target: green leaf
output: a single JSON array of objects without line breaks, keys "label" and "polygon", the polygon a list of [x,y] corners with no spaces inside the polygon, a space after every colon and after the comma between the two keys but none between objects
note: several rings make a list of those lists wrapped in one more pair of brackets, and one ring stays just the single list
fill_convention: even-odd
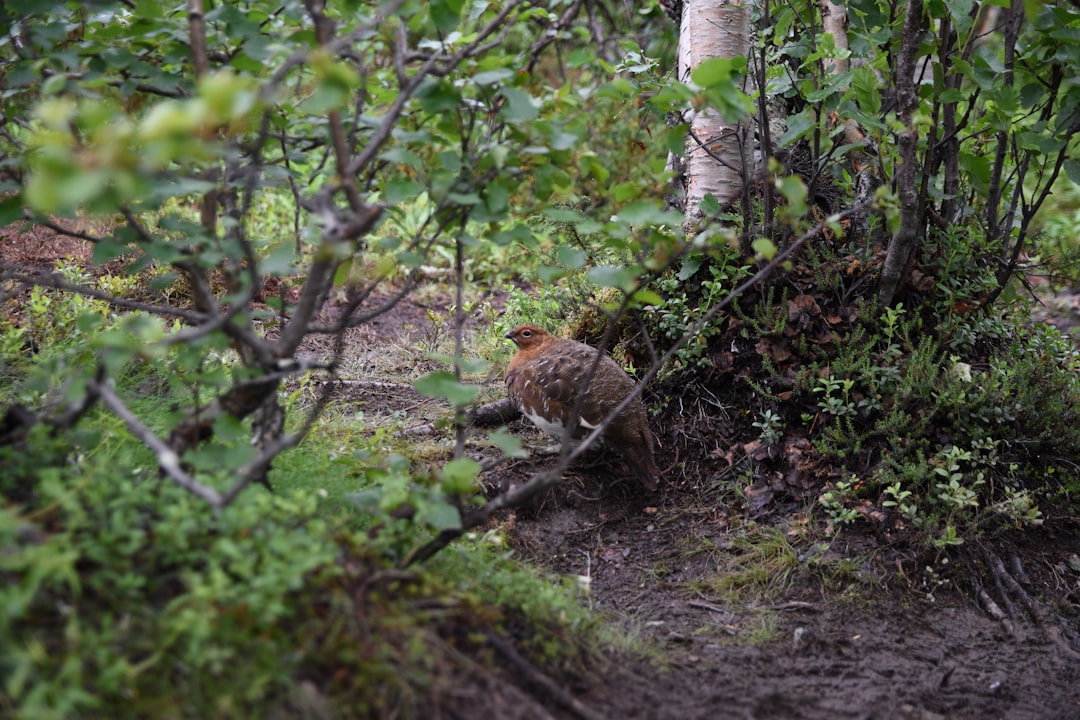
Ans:
[{"label": "green leaf", "polygon": [[694,275],[698,270],[702,263],[702,257],[699,255],[692,255],[684,259],[677,276],[680,281],[685,281]]},{"label": "green leaf", "polygon": [[1049,33],[1049,36],[1053,39],[1076,43],[1080,43],[1080,27],[1063,27],[1054,30]]},{"label": "green leaf", "polygon": [[699,210],[706,216],[715,216],[721,213],[722,208],[717,198],[711,193],[706,193],[699,204]]},{"label": "green leaf", "polygon": [[811,129],[817,125],[817,121],[811,109],[806,109],[798,114],[788,118],[788,128],[779,141],[780,147],[785,147],[793,143],[799,139]]},{"label": "green leaf", "polygon": [[447,502],[435,502],[421,506],[417,513],[418,521],[425,523],[438,530],[456,530],[462,527],[460,512],[455,506]]},{"label": "green leaf", "polygon": [[789,209],[796,214],[802,214],[805,210],[807,195],[807,189],[801,177],[794,175],[790,175],[776,180],[775,185],[778,191],[785,199],[790,207]]},{"label": "green leaf", "polygon": [[960,37],[966,36],[971,24],[973,0],[944,0],[944,4],[948,9],[955,28]]},{"label": "green leaf", "polygon": [[472,78],[473,82],[479,85],[483,86],[495,84],[512,78],[514,74],[513,71],[504,68],[476,73]]},{"label": "green leaf", "polygon": [[58,94],[63,91],[67,84],[67,76],[63,74],[57,74],[48,78],[42,85],[41,92],[43,96],[50,96]]},{"label": "green leaf", "polygon": [[518,242],[529,247],[536,245],[536,238],[526,225],[520,223],[508,230],[500,230],[493,234],[490,239],[498,246],[505,246],[509,245],[513,242]]},{"label": "green leaf", "polygon": [[1037,82],[1030,82],[1021,88],[1021,101],[1024,108],[1031,108],[1037,103],[1041,101],[1046,94],[1046,90],[1042,84]]},{"label": "green leaf", "polygon": [[552,220],[559,222],[564,222],[573,223],[581,221],[585,219],[583,215],[579,212],[570,208],[554,207],[549,207],[544,209],[542,214]]},{"label": "green leaf", "polygon": [[12,196],[0,199],[0,226],[6,226],[14,222],[22,217],[23,209],[23,202],[20,193]]},{"label": "green leaf", "polygon": [[426,396],[434,398],[445,399],[455,406],[462,406],[467,405],[473,401],[479,391],[478,387],[461,383],[454,374],[447,371],[437,371],[418,380],[414,385],[417,391]]},{"label": "green leaf", "polygon": [[978,191],[984,193],[988,191],[990,176],[990,160],[986,156],[974,154],[969,152],[961,151],[959,154],[961,168],[968,174],[969,179]]},{"label": "green leaf", "polygon": [[851,85],[854,90],[857,102],[862,113],[871,116],[877,116],[881,110],[882,98],[878,78],[873,68],[868,65],[861,65],[852,71]]},{"label": "green leaf", "polygon": [[587,254],[583,251],[577,249],[565,244],[558,246],[556,253],[557,258],[560,264],[569,269],[577,269],[583,267],[587,259]]},{"label": "green leaf", "polygon": [[388,162],[406,165],[419,169],[423,166],[423,160],[415,153],[404,148],[393,148],[383,153],[379,156]]},{"label": "green leaf", "polygon": [[524,458],[529,455],[524,449],[519,439],[515,436],[507,432],[503,429],[499,429],[488,437],[488,440],[502,451],[507,457],[516,458]]},{"label": "green leaf", "polygon": [[771,260],[777,254],[777,248],[773,242],[766,238],[757,238],[752,243],[752,247],[756,253],[767,261]]},{"label": "green leaf", "polygon": [[667,130],[665,134],[665,143],[666,149],[674,155],[681,156],[685,154],[686,150],[686,141],[689,129],[689,125],[683,123]]},{"label": "green leaf", "polygon": [[662,224],[668,219],[658,201],[652,200],[637,200],[618,212],[618,219],[635,226],[643,226],[653,224]]},{"label": "green leaf", "polygon": [[334,274],[333,283],[335,287],[343,287],[350,281],[351,271],[353,262],[352,258],[348,258],[339,265]]},{"label": "green leaf", "polygon": [[456,494],[468,494],[476,491],[477,480],[481,465],[476,461],[467,457],[462,457],[448,462],[444,466],[442,472],[443,480],[442,487],[445,492]]},{"label": "green leaf", "polygon": [[544,283],[553,283],[565,276],[566,272],[564,268],[556,266],[541,266],[536,272],[538,278]]},{"label": "green leaf", "polygon": [[164,14],[161,1],[155,0],[136,0],[135,4],[134,15],[142,20],[163,18]]},{"label": "green leaf", "polygon": [[485,206],[493,216],[498,216],[508,211],[509,207],[510,192],[500,183],[494,182],[487,185],[482,193]]},{"label": "green leaf", "polygon": [[422,109],[429,114],[436,115],[457,109],[463,101],[460,94],[449,80],[438,78],[427,78],[417,90],[416,96]]},{"label": "green leaf", "polygon": [[459,24],[461,17],[461,12],[464,4],[464,0],[432,0],[430,4],[430,12],[432,20],[437,28],[441,31],[446,32],[454,29]]},{"label": "green leaf", "polygon": [[464,205],[478,205],[481,201],[481,196],[477,193],[462,193],[452,192],[447,195],[448,200],[457,204]]},{"label": "green leaf", "polygon": [[266,255],[260,264],[260,269],[264,274],[281,276],[293,273],[297,270],[296,264],[297,258],[294,246],[284,242],[274,246]]},{"label": "green leaf", "polygon": [[1067,176],[1073,183],[1080,184],[1080,161],[1074,160],[1066,160],[1064,163],[1064,169]]},{"label": "green leaf", "polygon": [[732,81],[736,65],[733,59],[729,58],[714,57],[703,61],[691,72],[691,80],[700,87],[711,87],[723,83]]},{"label": "green leaf", "polygon": [[531,122],[539,116],[539,108],[532,97],[522,90],[515,88],[503,88],[502,93],[506,101],[501,113],[506,120],[513,123]]},{"label": "green leaf", "polygon": [[942,104],[954,104],[962,101],[968,96],[959,90],[952,88],[943,91],[936,96],[937,101]]},{"label": "green leaf", "polygon": [[630,289],[636,282],[638,273],[634,268],[618,266],[598,266],[590,269],[588,275],[590,282],[602,287],[611,287],[623,289]]},{"label": "green leaf", "polygon": [[663,306],[664,302],[663,298],[655,291],[647,289],[642,289],[635,292],[632,297],[633,302],[639,306],[648,306],[659,307]]},{"label": "green leaf", "polygon": [[214,419],[213,426],[214,437],[218,440],[222,442],[228,443],[246,439],[248,435],[248,431],[243,422],[228,414],[223,414]]},{"label": "green leaf", "polygon": [[610,193],[612,198],[615,202],[622,203],[641,194],[642,188],[640,184],[636,182],[625,182],[617,184],[611,188]]},{"label": "green leaf", "polygon": [[388,204],[395,205],[402,202],[415,200],[424,188],[418,183],[410,179],[388,181],[383,188],[383,198]]}]

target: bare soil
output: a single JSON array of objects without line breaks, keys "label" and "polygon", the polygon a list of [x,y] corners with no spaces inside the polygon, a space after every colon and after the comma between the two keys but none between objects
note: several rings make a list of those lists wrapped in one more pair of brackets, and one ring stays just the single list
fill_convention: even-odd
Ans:
[{"label": "bare soil", "polygon": [[[1055,631],[1020,613],[1009,628],[983,611],[971,596],[965,572],[938,563],[940,585],[927,587],[926,571],[910,567],[915,557],[901,549],[881,548],[878,540],[857,527],[830,545],[824,571],[805,559],[780,586],[758,598],[726,600],[699,589],[700,581],[743,569],[746,550],[730,540],[743,535],[748,521],[739,510],[687,483],[667,486],[654,496],[627,483],[604,489],[595,473],[575,472],[556,493],[530,512],[519,512],[513,523],[518,546],[527,557],[559,573],[588,577],[593,606],[652,641],[660,652],[650,660],[622,658],[605,667],[577,697],[607,718],[675,719],[716,717],[767,720],[994,718],[1023,719],[1080,718],[1080,655],[1053,640]],[[1053,602],[1074,630],[1080,627],[1080,577],[1068,564],[1078,545],[1076,519],[1058,519],[1018,541],[1004,538],[994,552],[1019,559],[1032,582],[1026,590],[1042,602]],[[791,532],[794,516],[778,512],[752,521],[758,531]],[[849,576],[828,578],[827,560],[852,558],[857,564]],[[808,546],[793,538],[795,553],[810,553]]]},{"label": "bare soil", "polygon": [[[925,557],[899,532],[884,534],[870,523],[859,523],[830,542],[805,524],[806,506],[790,476],[741,487],[732,453],[714,445],[693,458],[677,457],[689,431],[680,428],[679,438],[659,427],[656,434],[667,443],[658,464],[692,468],[652,494],[639,486],[619,463],[593,457],[572,470],[557,488],[532,505],[499,518],[518,552],[530,561],[560,575],[577,579],[591,605],[609,618],[615,631],[636,636],[645,652],[624,652],[601,662],[586,676],[562,680],[585,709],[567,708],[534,686],[531,691],[554,717],[669,719],[742,718],[761,720],[891,719],[916,720],[959,719],[1065,720],[1080,716],[1080,518],[1052,513],[1042,528],[1000,537],[992,545]],[[710,581],[734,573],[752,572],[770,538],[783,537],[797,561],[755,591],[734,594],[710,591]],[[492,493],[523,482],[552,461],[538,455],[493,469],[484,480]],[[509,426],[531,448],[542,448],[548,440],[522,419]],[[547,717],[496,703],[491,717]],[[995,620],[978,600],[980,589],[1002,612]],[[406,299],[395,313],[412,320],[417,312]],[[1011,571],[996,577],[989,564],[1000,557]],[[1020,577],[1020,590],[993,586]],[[406,393],[398,396],[402,405],[416,401]]]},{"label": "bare soil", "polygon": [[[829,543],[805,523],[805,502],[790,492],[769,492],[755,499],[759,487],[743,485],[715,447],[689,464],[693,474],[673,477],[655,494],[618,479],[619,469],[597,461],[577,467],[541,501],[500,518],[520,555],[560,575],[577,577],[590,604],[610,618],[614,631],[639,636],[638,651],[621,652],[596,664],[586,676],[558,679],[581,705],[567,707],[535,686],[525,688],[542,703],[514,708],[495,703],[489,717],[670,718],[750,718],[758,720],[896,719],[913,720],[959,719],[1064,720],[1080,718],[1080,519],[1048,512],[1046,524],[1037,530],[1001,536],[992,545],[928,557],[906,544],[902,534],[881,535],[871,524],[858,524]],[[342,402],[363,402],[367,412],[412,411],[421,400],[412,392],[386,392],[365,370],[364,356],[424,328],[431,305],[405,300],[371,327],[350,335],[348,353],[359,384],[343,393]],[[41,266],[78,249],[72,242],[34,233],[31,244],[11,245],[11,236],[0,236],[2,262]],[[550,461],[537,456],[495,468],[486,480],[493,490],[520,482]],[[741,592],[722,592],[723,579],[757,568],[768,571]],[[518,420],[511,428],[533,446],[542,439]],[[670,438],[658,464],[672,466],[678,462]],[[787,563],[769,563],[768,547],[789,555]],[[991,571],[997,557],[1010,569],[1005,574]]]}]

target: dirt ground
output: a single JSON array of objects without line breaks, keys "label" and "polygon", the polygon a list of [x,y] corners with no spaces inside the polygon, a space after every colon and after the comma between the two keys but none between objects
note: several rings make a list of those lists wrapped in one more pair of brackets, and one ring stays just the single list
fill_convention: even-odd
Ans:
[{"label": "dirt ground", "polygon": [[[895,719],[910,720],[962,719],[1061,720],[1080,718],[1080,655],[1073,640],[1080,631],[1080,518],[1049,514],[1041,530],[999,538],[993,546],[925,559],[898,538],[883,539],[859,525],[825,546],[800,528],[800,504],[778,499],[750,508],[736,481],[674,476],[654,494],[627,482],[611,481],[612,469],[602,463],[577,467],[541,501],[501,518],[521,556],[562,575],[577,577],[588,601],[611,620],[616,631],[641,637],[646,653],[630,653],[599,663],[567,689],[585,708],[574,711],[551,702],[547,717],[671,719],[738,718],[761,720]],[[350,354],[359,359],[404,326],[422,327],[430,307],[405,301],[373,331],[356,332]],[[723,578],[748,569],[769,546],[785,554],[786,562],[758,563],[776,574],[758,578],[758,593],[723,593]],[[17,249],[0,235],[3,263],[40,265],[72,248],[49,247],[47,238]],[[1022,583],[1022,590],[972,584],[979,563],[1002,557]],[[492,488],[520,482],[550,461],[535,457],[495,469],[487,480]],[[993,618],[977,599],[980,588],[1003,608],[1002,618]],[[511,428],[530,445],[543,444],[536,432],[517,421]],[[367,407],[383,392],[370,389]],[[363,362],[349,366],[362,376]]]},{"label": "dirt ground", "polygon": [[[727,571],[740,552],[727,541],[740,519],[721,504],[704,503],[696,488],[670,485],[653,497],[635,487],[624,493],[601,489],[595,479],[576,474],[564,481],[576,489],[557,492],[532,513],[518,513],[514,532],[521,550],[533,560],[564,574],[588,577],[594,607],[643,634],[663,650],[658,661],[614,664],[604,669],[577,697],[605,717],[653,719],[742,718],[759,720],[892,719],[1080,719],[1080,660],[1029,619],[1015,620],[1011,633],[951,582],[931,589],[896,572],[908,559],[889,552],[856,568],[846,581],[826,583],[812,570],[798,569],[780,591],[761,601],[726,602],[694,589],[695,582]],[[1034,595],[1059,602],[1078,629],[1078,573],[1068,569],[1068,558],[1078,550],[1076,521],[1052,521],[1023,547],[1009,547],[1026,566]],[[856,530],[833,545],[829,554],[861,558],[875,541]],[[764,528],[783,527],[788,519],[779,514],[756,521]],[[690,546],[716,548],[711,552],[689,553]],[[756,640],[764,623],[772,639]]]},{"label": "dirt ground", "polygon": [[[1080,720],[1080,654],[1075,639],[1080,632],[1080,518],[1050,515],[1041,529],[1002,538],[982,552],[973,548],[927,560],[897,536],[886,540],[858,524],[826,546],[800,539],[804,505],[777,497],[761,505],[748,502],[735,484],[704,477],[673,477],[655,494],[617,476],[620,468],[600,460],[578,466],[544,498],[501,519],[519,553],[540,566],[578,580],[593,607],[611,619],[614,626],[648,641],[647,660],[629,655],[602,663],[568,689],[592,714],[583,715],[549,702],[547,710],[555,717],[668,719],[733,718],[760,720],[983,720]],[[712,579],[745,569],[756,549],[740,541],[747,537],[785,537],[797,564],[763,593],[727,601],[703,588]],[[974,582],[986,557],[1003,558],[1025,583],[1020,595],[1003,588],[986,587],[986,595],[1005,607],[999,620],[991,617],[978,600]],[[553,460],[535,456],[492,471],[485,481],[494,491],[523,482]],[[510,427],[531,448],[547,445],[545,438],[521,419]],[[398,312],[412,322],[420,313],[406,301]],[[1056,315],[1067,331],[1076,321]]]},{"label": "dirt ground", "polygon": [[[928,559],[897,537],[884,538],[858,524],[823,547],[799,528],[805,504],[776,496],[763,504],[748,502],[736,483],[704,477],[672,477],[654,494],[619,476],[620,467],[595,459],[575,468],[544,498],[501,519],[517,552],[532,562],[578,581],[592,606],[611,619],[614,627],[648,641],[645,659],[629,654],[602,663],[567,689],[591,714],[578,713],[548,702],[549,716],[573,718],[820,720],[852,718],[862,720],[1057,720],[1080,719],[1080,658],[1075,639],[1080,630],[1080,518],[1050,514],[1042,529],[1001,538],[984,552],[1005,560],[1024,581],[1024,593],[989,587],[986,595],[1005,606],[1002,619],[992,618],[975,597],[984,553],[973,548]],[[708,589],[709,581],[754,565],[754,539],[784,537],[797,562],[763,592],[726,600]],[[491,491],[521,483],[554,460],[536,456],[494,469],[485,479]],[[509,426],[529,447],[542,448],[548,441],[523,419]],[[397,311],[403,322],[418,323],[423,310],[406,301]],[[369,409],[379,404],[377,389],[357,398]],[[496,710],[492,717],[535,717],[520,710]],[[662,467],[674,460],[669,453],[658,461]],[[399,396],[385,410],[411,399]]]}]

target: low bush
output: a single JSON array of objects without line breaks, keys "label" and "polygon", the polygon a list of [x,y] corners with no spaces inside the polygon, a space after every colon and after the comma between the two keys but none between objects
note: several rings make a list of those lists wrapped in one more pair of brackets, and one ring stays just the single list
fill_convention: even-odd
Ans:
[{"label": "low bush", "polygon": [[[132,441],[83,432],[78,442],[56,440],[40,425],[20,450],[0,450],[4,472],[0,525],[0,702],[5,717],[42,719],[75,717],[260,717],[273,710],[300,716],[320,702],[345,714],[423,716],[430,702],[449,701],[449,679],[462,671],[461,648],[486,644],[490,636],[509,637],[534,661],[557,672],[582,667],[588,653],[582,649],[596,624],[567,585],[553,583],[511,561],[497,533],[475,537],[441,555],[426,570],[401,571],[389,566],[378,546],[342,512],[327,513],[317,492],[305,490],[274,494],[253,489],[220,513],[176,486],[137,469],[144,464],[125,454]],[[111,451],[98,450],[103,439]]]}]

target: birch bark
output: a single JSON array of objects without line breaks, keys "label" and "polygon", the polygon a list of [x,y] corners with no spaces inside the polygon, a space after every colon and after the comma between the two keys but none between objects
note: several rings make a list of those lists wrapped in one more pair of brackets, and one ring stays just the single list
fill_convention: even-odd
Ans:
[{"label": "birch bark", "polygon": [[[707,107],[692,112],[686,119],[690,126],[685,163],[686,215],[688,220],[701,216],[700,205],[706,195],[712,194],[723,208],[738,200],[742,193],[745,126],[726,120],[719,112]],[[692,71],[703,61],[716,57],[729,58],[746,55],[749,51],[750,24],[750,9],[748,0],[687,0],[682,7],[679,47],[679,79],[689,83]]]}]

